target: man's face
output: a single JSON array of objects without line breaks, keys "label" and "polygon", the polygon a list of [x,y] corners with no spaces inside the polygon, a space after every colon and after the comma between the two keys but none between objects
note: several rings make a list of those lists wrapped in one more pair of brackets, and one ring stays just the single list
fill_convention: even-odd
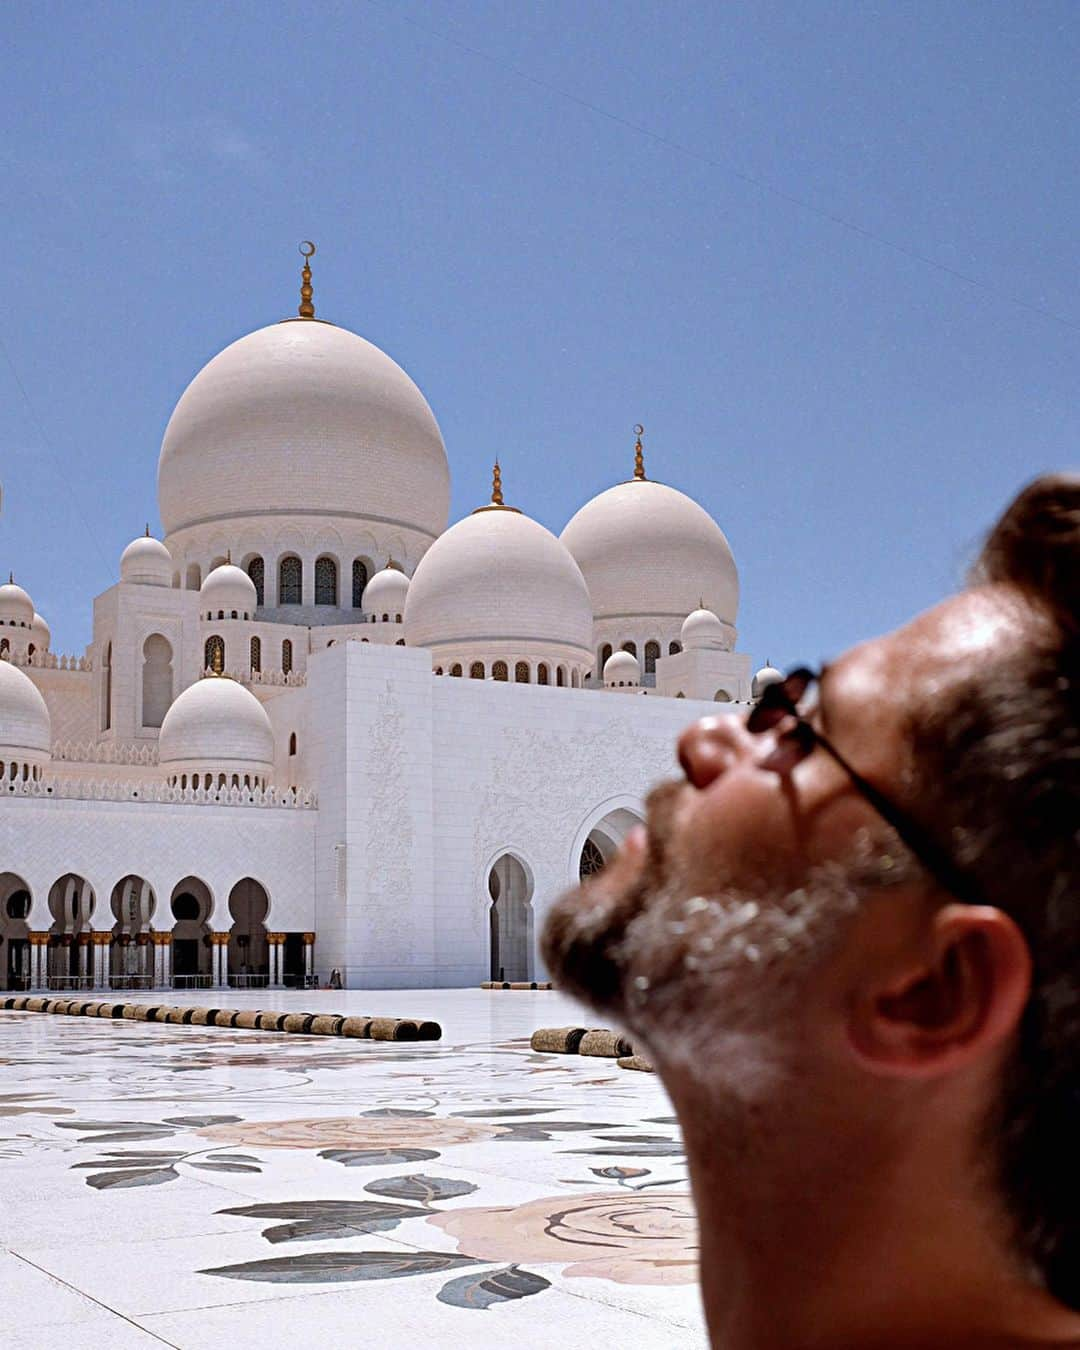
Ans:
[{"label": "man's face", "polygon": [[[833,759],[819,747],[806,754],[791,734],[794,718],[754,737],[739,717],[706,717],[683,733],[677,750],[685,778],[664,784],[650,796],[644,853],[639,864],[626,857],[555,904],[545,932],[545,956],[561,986],[614,1015],[644,1037],[657,1058],[685,1043],[688,1054],[706,1038],[784,1023],[783,1012],[796,999],[805,1014],[823,959],[841,945],[867,889],[887,891],[890,877],[910,873],[910,859]],[[816,704],[804,714],[867,779],[898,803],[908,802],[910,771],[904,728],[911,709],[968,672],[1008,630],[1013,606],[993,587],[951,598],[896,632],[854,648],[825,669]],[[907,920],[885,908],[874,923]]]}]

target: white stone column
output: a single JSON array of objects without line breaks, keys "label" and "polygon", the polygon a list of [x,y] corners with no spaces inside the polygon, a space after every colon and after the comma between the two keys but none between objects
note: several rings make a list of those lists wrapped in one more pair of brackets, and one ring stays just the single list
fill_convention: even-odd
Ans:
[{"label": "white stone column", "polygon": [[107,989],[111,951],[111,935],[108,933],[98,934],[98,940],[95,946],[95,984],[98,989]]},{"label": "white stone column", "polygon": [[228,932],[216,932],[212,934],[213,948],[213,975],[215,988],[223,988],[227,986],[228,964],[227,947],[229,936]]},{"label": "white stone column", "polygon": [[92,973],[92,946],[93,934],[89,932],[77,934],[76,940],[78,944],[78,975],[82,981]]},{"label": "white stone column", "polygon": [[310,978],[314,973],[314,944],[316,936],[314,932],[305,932],[303,936],[304,958],[304,968],[306,977]]},{"label": "white stone column", "polygon": [[269,988],[281,988],[281,966],[283,934],[275,933],[267,933],[269,964]]},{"label": "white stone column", "polygon": [[172,933],[159,933],[160,975],[159,980],[161,988],[166,989],[172,988]]},{"label": "white stone column", "polygon": [[46,983],[47,963],[47,948],[48,932],[30,932],[30,954],[31,958],[30,973],[31,988],[37,990],[44,989]]}]

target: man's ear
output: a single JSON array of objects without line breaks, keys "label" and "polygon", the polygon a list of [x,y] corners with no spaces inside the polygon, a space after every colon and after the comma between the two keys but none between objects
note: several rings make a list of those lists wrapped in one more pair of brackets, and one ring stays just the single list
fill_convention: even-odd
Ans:
[{"label": "man's ear", "polygon": [[1031,959],[1026,940],[1014,920],[994,907],[952,904],[934,912],[919,951],[910,953],[905,965],[896,964],[888,972],[876,971],[848,1006],[849,1041],[866,1068],[879,1074],[925,1079],[954,1070],[987,1053],[1010,1036],[1017,1027],[1030,992]]}]

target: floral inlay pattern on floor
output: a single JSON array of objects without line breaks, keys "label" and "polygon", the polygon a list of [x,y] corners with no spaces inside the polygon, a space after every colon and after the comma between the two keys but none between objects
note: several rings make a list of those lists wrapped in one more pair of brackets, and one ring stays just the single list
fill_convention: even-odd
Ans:
[{"label": "floral inlay pattern on floor", "polygon": [[[514,1035],[471,1035],[420,1047],[373,1043],[333,1045],[313,1038],[42,1018],[8,1014],[5,1048],[21,1068],[0,1069],[0,1161],[9,1168],[48,1164],[58,1212],[86,1195],[121,1260],[133,1224],[153,1242],[166,1293],[162,1308],[117,1307],[127,1320],[166,1318],[170,1339],[202,1308],[244,1308],[230,1288],[246,1299],[285,1299],[280,1343],[263,1323],[262,1344],[287,1346],[287,1310],[295,1299],[357,1297],[366,1309],[385,1306],[381,1290],[400,1290],[412,1317],[431,1319],[431,1339],[467,1346],[475,1314],[515,1318],[505,1331],[520,1349],[550,1344],[545,1320],[526,1312],[539,1300],[559,1317],[583,1316],[583,1295],[598,1332],[650,1347],[705,1345],[696,1293],[697,1236],[678,1126],[657,1080],[619,1070],[612,1062],[533,1053],[526,1038],[531,1020],[552,1020],[552,994],[540,1015],[522,1008]],[[26,1259],[79,1289],[79,1278],[39,1215]],[[404,1324],[379,1343],[404,1350],[411,1343]],[[86,1295],[103,1302],[102,1291],[87,1277]]]}]

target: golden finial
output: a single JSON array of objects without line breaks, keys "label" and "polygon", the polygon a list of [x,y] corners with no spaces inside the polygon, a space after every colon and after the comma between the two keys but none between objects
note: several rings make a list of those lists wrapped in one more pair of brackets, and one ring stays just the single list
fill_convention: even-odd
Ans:
[{"label": "golden finial", "polygon": [[150,531],[148,521],[145,526],[145,537],[150,538]]},{"label": "golden finial", "polygon": [[13,571],[9,571],[9,584],[14,584]]},{"label": "golden finial", "polygon": [[227,549],[226,562],[227,565],[231,565],[231,549]]},{"label": "golden finial", "polygon": [[634,431],[636,436],[635,449],[635,457],[634,480],[645,480],[646,476],[644,467],[643,448],[641,438],[644,432],[644,428],[642,424],[635,424]]},{"label": "golden finial", "polygon": [[300,318],[315,318],[315,310],[312,301],[313,293],[310,260],[316,251],[315,243],[305,239],[299,246],[299,252],[305,259],[302,271],[301,300],[298,312]]},{"label": "golden finial", "polygon": [[492,505],[504,506],[502,490],[501,475],[501,471],[498,459],[496,457],[493,470]]}]

